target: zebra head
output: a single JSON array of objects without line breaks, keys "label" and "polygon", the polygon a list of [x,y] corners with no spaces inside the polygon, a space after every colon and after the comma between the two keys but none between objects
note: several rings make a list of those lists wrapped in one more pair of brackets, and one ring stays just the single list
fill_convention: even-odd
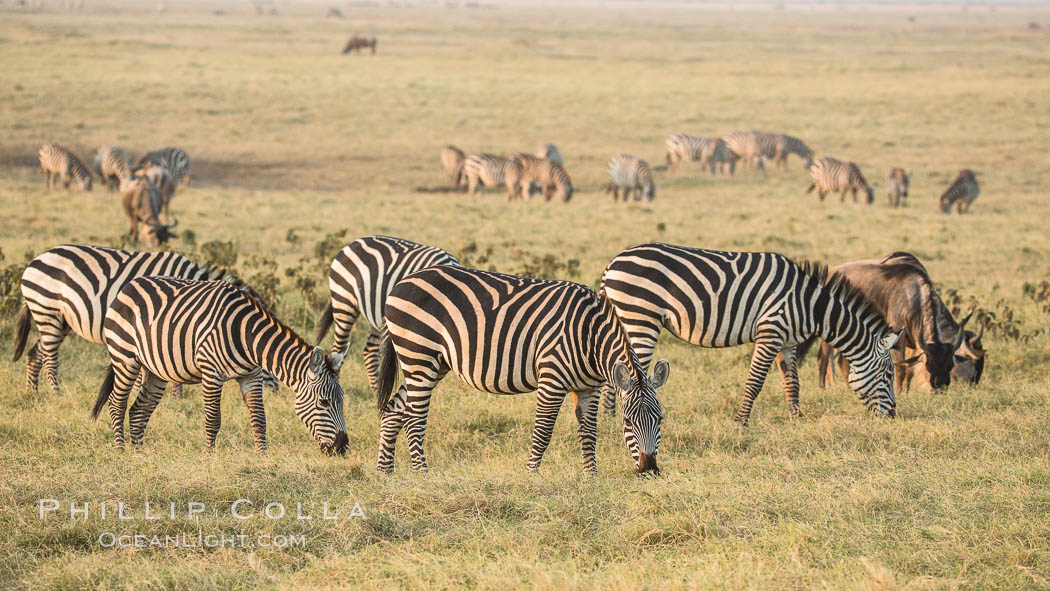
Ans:
[{"label": "zebra head", "polygon": [[895,417],[896,403],[894,393],[894,367],[891,352],[902,333],[890,332],[876,339],[874,346],[862,359],[850,363],[848,382],[850,388],[857,392],[861,400],[869,410],[890,417]]},{"label": "zebra head", "polygon": [[664,385],[669,374],[669,362],[665,359],[660,359],[655,365],[651,379],[640,372],[636,375],[623,361],[618,361],[613,367],[613,384],[619,391],[622,401],[622,406],[625,441],[630,449],[634,450],[633,442],[637,448],[636,469],[639,474],[650,473],[658,474],[659,470],[656,459],[660,440],[660,427],[663,417],[662,408],[657,397],[657,390]]},{"label": "zebra head", "polygon": [[338,380],[338,374],[343,361],[343,355],[335,354],[327,357],[321,347],[315,347],[310,355],[309,366],[305,377],[296,389],[295,411],[297,415],[320,445],[322,452],[326,454],[344,454],[348,443],[343,408],[343,391]]}]

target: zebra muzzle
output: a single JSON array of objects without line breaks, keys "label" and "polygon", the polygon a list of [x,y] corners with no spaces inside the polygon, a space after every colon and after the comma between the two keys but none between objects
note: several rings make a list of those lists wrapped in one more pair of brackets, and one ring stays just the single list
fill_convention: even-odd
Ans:
[{"label": "zebra muzzle", "polygon": [[659,475],[659,468],[656,459],[656,454],[650,454],[640,453],[638,461],[637,474],[640,475]]}]

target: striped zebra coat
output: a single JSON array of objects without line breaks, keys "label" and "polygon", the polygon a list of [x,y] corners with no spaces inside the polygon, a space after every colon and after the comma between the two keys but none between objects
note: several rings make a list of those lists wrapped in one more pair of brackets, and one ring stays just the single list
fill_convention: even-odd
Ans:
[{"label": "striped zebra coat", "polygon": [[619,192],[622,188],[624,204],[628,201],[631,193],[635,192],[635,200],[640,200],[643,196],[650,201],[654,199],[656,186],[653,179],[651,170],[647,162],[629,154],[620,154],[612,158],[608,165],[610,180],[610,191],[614,197],[614,201],[619,199]]},{"label": "striped zebra coat", "polygon": [[786,134],[755,131],[759,142],[762,156],[773,161],[777,167],[787,167],[787,157],[793,153],[804,160],[804,168],[809,169],[813,163],[813,153],[804,142],[795,137]]},{"label": "striped zebra coat", "polygon": [[731,174],[735,172],[737,162],[742,160],[746,166],[757,168],[764,173],[765,169],[763,155],[758,133],[753,131],[734,131],[722,137],[729,151]]},{"label": "striped zebra coat", "polygon": [[65,189],[69,188],[71,182],[75,179],[81,186],[84,191],[92,191],[93,176],[85,164],[73,151],[53,143],[42,146],[38,153],[42,176],[44,176],[46,184],[49,190],[53,189],[56,180],[61,180]]},{"label": "striped zebra coat", "polygon": [[522,200],[531,198],[531,188],[534,183],[540,187],[547,201],[556,196],[561,201],[566,202],[571,199],[574,191],[570,177],[561,165],[548,159],[526,154],[519,154],[513,158],[521,166],[520,187]]},{"label": "striped zebra coat", "polygon": [[858,166],[852,162],[844,162],[831,157],[821,157],[815,161],[810,169],[812,182],[806,192],[810,193],[817,188],[819,199],[823,201],[828,192],[841,192],[841,202],[845,202],[846,192],[851,190],[854,203],[857,203],[857,191],[862,190],[866,196],[866,201],[870,206],[874,201],[874,191],[864,178]]},{"label": "striped zebra coat", "polygon": [[97,151],[94,158],[94,167],[95,171],[111,192],[119,187],[121,181],[131,177],[131,171],[125,153],[121,148],[107,144],[100,147]]},{"label": "striped zebra coat", "polygon": [[351,330],[358,317],[363,317],[370,327],[363,353],[365,367],[370,387],[375,389],[377,383],[379,344],[381,335],[385,329],[384,316],[385,302],[393,286],[404,277],[419,270],[440,265],[460,265],[456,257],[441,249],[389,236],[369,236],[355,240],[342,249],[331,263],[329,274],[330,301],[323,312],[318,328],[316,342],[320,343],[330,327],[334,326],[334,336],[331,351],[345,356],[348,347]]},{"label": "striped zebra coat", "polygon": [[[595,448],[599,386],[608,381],[623,393],[624,433],[639,472],[656,471],[662,412],[656,393],[669,374],[666,359],[658,362],[651,379],[647,377],[631,348],[621,324],[609,303],[586,287],[570,282],[541,280],[442,265],[411,274],[394,286],[387,300],[386,315],[389,336],[384,338],[377,404],[382,413],[378,470],[392,472],[396,438],[404,427],[414,470],[427,469],[423,443],[431,394],[437,383],[450,371],[477,390],[499,394],[522,394],[538,390],[536,419],[528,463],[529,470],[538,470],[563,400],[569,392],[574,392],[584,470],[596,473]],[[405,380],[391,397],[398,364]]]},{"label": "striped zebra coat", "polygon": [[267,445],[262,389],[271,374],[296,392],[295,412],[325,453],[344,453],[348,442],[343,414],[343,393],[338,380],[342,356],[327,357],[319,347],[312,347],[268,311],[254,295],[225,281],[197,281],[160,277],[139,277],[128,282],[120,291],[105,316],[103,335],[110,357],[110,367],[91,414],[94,419],[108,402],[111,426],[117,446],[124,445],[124,420],[130,390],[140,371],[145,375],[143,387],[130,410],[129,421],[131,444],[140,446],[150,417],[162,397],[166,383],[201,384],[205,408],[205,431],[208,448],[213,448],[221,421],[220,406],[223,383],[236,378],[249,411],[256,452],[265,452]]},{"label": "striped zebra coat", "polygon": [[440,156],[442,168],[446,176],[453,187],[461,187],[467,184],[464,168],[466,158],[464,153],[453,145],[448,145],[441,149]]},{"label": "striped zebra coat", "polygon": [[521,166],[516,160],[490,154],[473,154],[467,158],[464,167],[468,184],[468,193],[472,196],[479,195],[481,186],[495,187],[501,185],[506,187],[508,200],[514,200],[517,194],[521,173]]},{"label": "striped zebra coat", "polygon": [[896,167],[892,169],[887,177],[888,185],[888,194],[891,207],[899,207],[907,205],[908,190],[910,181],[909,176],[903,168]]},{"label": "striped zebra coat", "polygon": [[[890,417],[895,415],[894,366],[889,352],[899,338],[856,289],[842,278],[828,277],[826,267],[799,263],[775,253],[722,252],[655,243],[633,247],[617,255],[606,268],[602,281],[603,289],[623,321],[643,368],[648,366],[662,328],[695,346],[726,347],[755,342],[744,398],[735,419],[746,425],[774,358],[778,358],[791,417],[800,417],[796,346],[815,333],[840,349],[853,367],[849,382],[869,409]],[[613,413],[615,397],[608,392],[605,409]]]},{"label": "striped zebra coat", "polygon": [[135,168],[138,169],[145,167],[147,163],[154,163],[167,169],[173,179],[175,184],[183,183],[188,186],[190,182],[190,161],[186,152],[180,148],[174,147],[166,147],[161,149],[149,152],[142,157]]},{"label": "striped zebra coat", "polygon": [[959,214],[967,213],[971,204],[979,196],[979,186],[974,172],[968,169],[964,169],[959,171],[952,183],[939,199],[940,210],[944,213],[949,214],[954,204]]},{"label": "striped zebra coat", "polygon": [[681,161],[697,161],[710,168],[710,173],[714,175],[717,167],[723,167],[731,162],[730,153],[724,141],[720,138],[714,138],[700,137],[683,134],[672,134],[665,142],[667,150],[666,161],[669,170],[675,171]]},{"label": "striped zebra coat", "polygon": [[106,311],[124,285],[136,277],[167,276],[185,279],[224,279],[239,285],[238,280],[219,268],[199,265],[179,254],[172,252],[132,252],[96,246],[70,244],[52,248],[33,259],[23,272],[20,287],[23,300],[16,323],[13,361],[17,361],[24,351],[32,325],[38,329],[39,341],[29,349],[26,373],[26,388],[36,392],[41,367],[45,368],[50,385],[57,391],[59,387],[59,371],[58,350],[64,339],[71,331],[93,344],[103,345],[103,323]]}]

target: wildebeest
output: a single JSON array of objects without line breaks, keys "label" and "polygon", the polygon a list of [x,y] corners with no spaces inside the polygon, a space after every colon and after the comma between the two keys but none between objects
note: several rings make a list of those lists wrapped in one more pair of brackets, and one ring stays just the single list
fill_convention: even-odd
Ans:
[{"label": "wildebeest", "polygon": [[[945,309],[924,266],[914,255],[904,252],[896,252],[882,259],[873,259],[850,262],[832,268],[830,272],[844,276],[865,296],[895,330],[904,330],[904,336],[897,345],[894,357],[897,392],[904,392],[907,367],[922,357],[930,386],[934,388],[947,387],[950,383],[956,352],[963,344],[965,319],[952,340],[943,335],[941,315]],[[834,353],[826,343],[822,343],[819,356],[820,384],[822,388]],[[916,355],[907,357],[910,351]]]},{"label": "wildebeest", "polygon": [[891,207],[895,207],[906,206],[906,200],[908,196],[908,191],[910,178],[907,172],[901,167],[896,167],[892,169],[887,177],[888,185],[888,194]]},{"label": "wildebeest", "polygon": [[[162,224],[159,219],[159,214],[162,208],[163,197],[159,188],[153,184],[148,176],[142,176],[123,180],[119,189],[122,195],[122,204],[130,223],[129,235],[132,240],[152,248],[164,243],[175,235],[172,231],[178,224],[177,218],[171,225]],[[145,227],[144,236],[142,231],[141,227]]]},{"label": "wildebeest", "polygon": [[144,177],[148,178],[153,186],[159,191],[160,197],[160,208],[164,213],[165,220],[170,222],[170,203],[174,196],[176,184],[173,177],[170,173],[167,168],[152,162],[148,162],[143,166],[136,169],[133,174],[137,177]]},{"label": "wildebeest", "polygon": [[364,48],[371,48],[371,53],[375,56],[377,43],[377,39],[374,37],[370,39],[356,35],[353,35],[348,41],[342,53],[347,54],[356,50],[359,52]]},{"label": "wildebeest", "polygon": [[[943,303],[937,300],[941,308],[938,315],[943,339],[955,343],[960,333],[964,334],[961,343],[954,353],[954,366],[951,373],[953,382],[978,385],[982,376],[986,358],[986,353],[981,340],[985,331],[983,323],[978,333],[965,329],[965,325],[973,313],[972,309],[961,323],[956,321],[951,313]],[[904,378],[904,391],[908,390],[913,379],[920,389],[929,389],[929,377],[924,365],[917,362],[908,366]],[[905,357],[912,357],[922,352],[913,349],[905,351]]]}]

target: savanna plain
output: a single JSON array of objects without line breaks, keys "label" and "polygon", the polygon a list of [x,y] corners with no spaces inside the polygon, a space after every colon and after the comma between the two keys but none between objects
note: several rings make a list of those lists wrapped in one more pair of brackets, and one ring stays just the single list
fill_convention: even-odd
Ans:
[{"label": "savanna plain", "polygon": [[[149,3],[88,3],[81,11],[0,5],[0,409],[0,587],[34,589],[370,588],[742,588],[919,589],[1045,588],[1050,586],[1050,420],[1047,189],[1050,179],[1050,9],[1044,6],[685,5],[644,4],[341,6],[346,19],[325,19],[328,5],[276,3],[260,17],[250,5],[170,2],[162,14]],[[583,475],[571,402],[567,402],[539,473],[525,470],[536,398],[483,395],[449,375],[433,396],[427,439],[430,473],[411,473],[402,439],[394,476],[377,475],[378,417],[358,353],[366,335],[359,322],[342,376],[350,444],[346,457],[323,457],[294,414],[288,388],[266,394],[270,452],[254,455],[246,410],[233,383],[227,385],[218,447],[206,452],[199,387],[162,400],[140,450],[117,451],[107,424],[87,416],[109,362],[104,349],[71,336],[61,348],[61,392],[24,390],[24,361],[9,362],[21,267],[35,254],[66,241],[119,246],[128,227],[116,193],[45,190],[35,153],[47,141],[67,145],[87,160],[100,143],[122,145],[132,158],[164,145],[182,146],[192,158],[191,186],[180,188],[171,206],[180,223],[169,248],[232,268],[269,300],[281,317],[310,340],[328,294],[324,272],[337,249],[354,238],[380,232],[443,247],[471,266],[597,284],[605,263],[627,246],[654,240],[706,248],[774,251],[832,264],[907,250],[923,259],[946,302],[987,322],[988,367],[979,386],[900,395],[896,420],[872,417],[841,381],[819,391],[812,357],[801,367],[803,420],[789,421],[778,375],[772,372],[746,429],[731,420],[742,396],[751,348],[697,349],[665,335],[656,352],[671,361],[658,478],[638,478],[622,442],[620,418],[600,417],[597,478]],[[890,209],[881,181],[873,206],[804,194],[810,178],[796,158],[784,169],[711,177],[695,165],[673,174],[658,169],[655,201],[616,203],[600,190],[609,157],[625,151],[662,165],[664,139],[674,131],[715,136],[737,129],[781,130],[804,139],[817,153],[856,161],[872,183],[898,165],[913,173],[908,208]],[[546,141],[559,146],[578,192],[569,203],[508,202],[498,189],[479,199],[444,191],[437,153],[448,142],[470,152],[529,153]],[[100,533],[304,535],[306,545],[286,548],[104,548]],[[962,167],[978,171],[982,193],[967,216],[937,212],[936,198]],[[377,55],[339,55],[354,32],[379,38]],[[101,502],[124,502],[137,519],[121,522],[98,515]],[[236,520],[229,505],[242,497],[255,503],[255,518]],[[265,519],[261,508],[274,501],[288,508],[285,519]],[[91,503],[88,519],[69,520],[70,502]],[[38,519],[41,498],[61,500],[62,510]],[[144,520],[145,502],[162,505],[163,520]],[[190,501],[206,503],[204,515],[186,517]],[[344,519],[322,520],[323,502]],[[367,518],[345,520],[357,502]],[[295,519],[296,502],[315,519]]]}]

